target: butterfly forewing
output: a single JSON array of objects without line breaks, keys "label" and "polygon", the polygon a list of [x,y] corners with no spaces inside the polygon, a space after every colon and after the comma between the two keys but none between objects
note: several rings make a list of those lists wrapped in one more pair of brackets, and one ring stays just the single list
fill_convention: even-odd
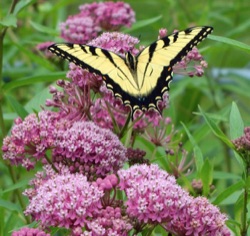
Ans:
[{"label": "butterfly forewing", "polygon": [[122,90],[126,93],[137,94],[137,86],[133,77],[130,71],[123,58],[116,54],[103,49],[85,45],[73,44],[55,44],[51,46],[48,49],[57,55],[83,68],[88,70],[93,73],[103,76],[105,82],[110,85],[108,88],[112,89],[116,94],[116,86],[120,86]]},{"label": "butterfly forewing", "polygon": [[172,68],[176,63],[180,62],[182,58],[186,56],[188,52],[192,50],[192,48],[202,41],[208,34],[212,32],[212,27],[205,27],[200,27],[190,28],[184,31],[180,31],[156,41],[152,44],[144,49],[137,57],[137,77],[141,96],[143,96],[147,99],[153,94],[158,94],[154,98],[154,103],[157,109],[157,101],[162,99],[163,94],[169,89],[169,84],[172,79]]}]

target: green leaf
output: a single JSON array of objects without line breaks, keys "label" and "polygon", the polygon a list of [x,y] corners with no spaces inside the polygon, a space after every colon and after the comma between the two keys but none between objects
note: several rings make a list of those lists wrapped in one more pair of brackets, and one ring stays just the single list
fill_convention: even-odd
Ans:
[{"label": "green leaf", "polygon": [[33,113],[34,111],[35,110],[40,111],[41,109],[41,104],[44,105],[47,99],[52,97],[52,95],[49,91],[48,87],[46,87],[43,89],[34,96],[33,97],[25,106],[25,108],[28,112]]},{"label": "green leaf", "polygon": [[212,183],[213,175],[213,167],[209,160],[207,159],[206,159],[203,166],[202,167],[201,172],[200,174],[203,185],[203,194],[204,196],[208,196],[208,195],[210,191],[210,184]]},{"label": "green leaf", "polygon": [[241,176],[234,173],[230,173],[221,171],[214,171],[213,174],[213,179],[223,180],[227,180],[229,179],[233,180],[237,180],[237,181],[241,179]]},{"label": "green leaf", "polygon": [[23,210],[16,204],[12,203],[8,201],[6,201],[2,199],[0,199],[0,207],[7,209],[10,211],[15,211],[20,212]]},{"label": "green leaf", "polygon": [[223,43],[227,44],[231,46],[231,45],[247,52],[250,53],[250,46],[241,42],[240,42],[236,40],[230,39],[225,37],[212,35],[208,35],[209,39],[210,39]]},{"label": "green leaf", "polygon": [[[230,115],[230,136],[232,140],[233,140],[243,135],[244,128],[244,124],[237,106],[235,102],[232,102],[232,105]],[[244,163],[241,156],[235,151],[234,150],[234,154],[236,159],[242,168],[242,170],[245,170],[244,165]]]},{"label": "green leaf", "polygon": [[230,136],[232,140],[237,138],[243,135],[244,129],[244,124],[240,113],[236,103],[234,102],[232,102],[232,105],[230,115]]},{"label": "green leaf", "polygon": [[4,189],[3,193],[11,192],[12,191],[20,188],[25,187],[28,185],[30,180],[29,179],[25,179],[25,180],[20,181],[15,184],[14,184],[9,187],[5,189]]},{"label": "green leaf", "polygon": [[65,78],[65,76],[66,72],[55,72],[53,73],[45,74],[31,76],[25,77],[21,79],[14,81],[8,83],[3,86],[3,90],[6,92],[12,89],[22,86],[36,83],[47,82],[51,82],[55,81],[59,79]]},{"label": "green leaf", "polygon": [[29,58],[30,61],[34,62],[43,67],[44,67],[49,70],[53,70],[54,68],[54,67],[51,62],[44,58],[40,56],[35,54],[30,46],[31,45],[26,45],[14,42],[13,41],[13,45],[15,45],[18,49],[19,51],[23,52],[24,55]]},{"label": "green leaf", "polygon": [[36,2],[38,0],[20,0],[16,5],[14,10],[14,14],[16,15],[26,7]]},{"label": "green leaf", "polygon": [[194,156],[196,167],[199,174],[200,172],[204,162],[203,161],[203,156],[201,150],[197,144],[195,140],[187,128],[184,123],[181,122],[182,126],[184,127],[185,131],[186,132],[193,147],[194,152]]},{"label": "green leaf", "polygon": [[36,23],[32,21],[30,21],[30,23],[35,30],[43,33],[55,36],[58,36],[59,34],[59,32],[55,31],[56,30],[49,28],[51,27],[46,27],[40,24]]},{"label": "green leaf", "polygon": [[209,126],[214,134],[229,147],[233,149],[234,149],[234,145],[232,143],[228,138],[217,125],[208,115],[204,113],[200,106],[198,106],[200,111],[206,122]]},{"label": "green leaf", "polygon": [[122,32],[127,33],[129,33],[133,31],[141,28],[151,24],[161,19],[162,17],[162,15],[160,15],[149,19],[138,21],[135,23],[134,23],[132,28],[127,28],[122,30]]},{"label": "green leaf", "polygon": [[28,113],[23,106],[24,105],[22,105],[13,97],[9,95],[6,95],[6,97],[9,103],[13,109],[17,114],[17,115],[23,119],[24,118],[28,115]]},{"label": "green leaf", "polygon": [[240,181],[228,187],[216,197],[216,198],[212,203],[216,205],[220,204],[222,202],[227,198],[233,194],[237,192],[241,192],[244,186],[244,182],[242,181]]},{"label": "green leaf", "polygon": [[10,14],[6,16],[0,20],[0,25],[4,26],[5,27],[17,27],[17,18],[14,16],[16,15]]}]

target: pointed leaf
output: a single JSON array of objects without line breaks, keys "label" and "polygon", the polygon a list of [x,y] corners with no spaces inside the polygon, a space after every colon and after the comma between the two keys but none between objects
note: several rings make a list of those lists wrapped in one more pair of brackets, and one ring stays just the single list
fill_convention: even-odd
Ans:
[{"label": "pointed leaf", "polygon": [[30,180],[29,179],[25,179],[23,180],[22,180],[18,182],[15,184],[14,184],[3,190],[3,193],[5,193],[21,188],[26,187],[29,183]]},{"label": "pointed leaf", "polygon": [[201,151],[195,140],[187,128],[184,123],[181,122],[182,126],[184,127],[185,131],[187,134],[191,143],[192,143],[193,148],[194,152],[194,156],[196,167],[199,174],[204,163],[203,158],[202,152]]},{"label": "pointed leaf", "polygon": [[250,46],[241,42],[239,42],[239,41],[224,37],[221,36],[209,35],[208,38],[216,41],[221,42],[225,44],[227,44],[234,47],[238,47],[238,48],[243,50],[249,53],[250,53]]},{"label": "pointed leaf", "polygon": [[199,105],[199,109],[207,124],[208,124],[212,131],[217,137],[231,148],[234,149],[234,145],[232,143],[228,138],[217,125],[208,115],[204,113],[200,106]]},{"label": "pointed leaf", "polygon": [[219,204],[227,198],[236,192],[241,191],[242,191],[242,190],[244,186],[244,182],[242,181],[240,181],[228,187],[216,197],[216,198],[213,202],[213,204],[217,205]]},{"label": "pointed leaf", "polygon": [[17,87],[18,87],[31,84],[43,82],[52,82],[59,79],[65,78],[66,72],[53,72],[55,73],[50,73],[46,74],[46,73],[39,75],[30,76],[14,81],[8,83],[3,86],[3,90],[6,92]]},{"label": "pointed leaf", "polygon": [[4,26],[5,27],[17,27],[17,18],[12,14],[10,14],[0,20],[0,25]]},{"label": "pointed leaf", "polygon": [[213,167],[209,160],[207,159],[206,159],[202,167],[201,172],[200,174],[203,185],[203,194],[204,196],[208,196],[208,195],[210,191],[210,186],[212,182],[213,176]]},{"label": "pointed leaf", "polygon": [[17,14],[26,7],[36,2],[38,0],[20,0],[16,5],[14,11],[15,16]]},{"label": "pointed leaf", "polygon": [[[232,105],[230,115],[230,135],[232,140],[238,138],[243,135],[244,128],[244,124],[237,106],[235,102],[233,102]],[[236,159],[242,168],[243,172],[245,170],[244,165],[244,163],[241,156],[235,151],[234,150],[234,155]]]},{"label": "pointed leaf", "polygon": [[232,105],[230,115],[230,136],[232,140],[237,138],[243,135],[244,128],[244,124],[240,113],[236,103],[234,102],[232,102]]},{"label": "pointed leaf", "polygon": [[136,30],[140,28],[144,27],[153,23],[161,19],[162,17],[162,15],[160,15],[149,19],[138,21],[135,23],[134,23],[132,28],[127,28],[123,30],[122,31],[122,32],[127,33],[132,32],[130,31]]},{"label": "pointed leaf", "polygon": [[54,30],[54,29],[45,26],[32,21],[30,21],[30,23],[35,30],[43,33],[55,36],[58,36],[59,34],[59,32]]},{"label": "pointed leaf", "polygon": [[17,115],[23,119],[24,118],[28,115],[28,113],[25,109],[22,104],[21,104],[13,97],[9,95],[6,96],[6,97],[8,101],[13,109],[17,114]]},{"label": "pointed leaf", "polygon": [[10,211],[15,211],[20,212],[23,210],[18,205],[2,199],[0,199],[0,207],[7,209]]}]

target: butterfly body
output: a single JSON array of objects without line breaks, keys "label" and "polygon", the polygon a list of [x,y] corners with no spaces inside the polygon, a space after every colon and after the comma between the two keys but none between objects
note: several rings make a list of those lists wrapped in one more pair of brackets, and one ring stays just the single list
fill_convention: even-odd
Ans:
[{"label": "butterfly body", "polygon": [[173,66],[186,56],[189,51],[211,33],[214,28],[207,26],[196,27],[177,32],[156,41],[142,50],[139,54],[135,56],[128,52],[123,57],[110,51],[96,47],[86,45],[63,43],[65,44],[55,44],[49,47],[49,50],[59,56],[91,72],[102,76],[106,84],[107,88],[113,91],[115,97],[120,98],[126,106],[130,106],[132,111],[132,118],[135,110],[144,110],[155,109],[160,112],[157,103],[162,99],[165,92],[169,90],[169,84],[172,80]]}]

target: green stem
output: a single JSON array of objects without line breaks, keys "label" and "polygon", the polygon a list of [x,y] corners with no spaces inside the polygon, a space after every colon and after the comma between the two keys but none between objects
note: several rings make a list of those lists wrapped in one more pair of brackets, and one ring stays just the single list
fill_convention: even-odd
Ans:
[{"label": "green stem", "polygon": [[247,174],[246,178],[244,190],[243,203],[243,208],[242,219],[242,223],[241,236],[247,236],[247,233],[249,225],[248,225],[247,221],[247,217],[248,209],[247,211],[248,197],[249,185],[250,177],[250,168],[248,164],[247,163],[246,176]]},{"label": "green stem", "polygon": [[0,126],[1,130],[0,141],[1,145],[3,141],[3,137],[6,135],[6,131],[4,121],[2,108],[3,100],[3,91],[2,87],[3,81],[2,74],[3,58],[3,38],[4,38],[2,34],[0,36]]},{"label": "green stem", "polygon": [[[14,192],[18,199],[19,203],[20,204],[22,209],[25,210],[26,206],[25,202],[24,202],[22,194],[19,190],[20,189],[16,189],[15,191],[14,189]],[[15,172],[12,166],[9,165],[7,166],[11,177],[13,183],[17,183]],[[31,222],[29,217],[24,215],[24,216],[26,220],[27,224],[30,224]]]}]

